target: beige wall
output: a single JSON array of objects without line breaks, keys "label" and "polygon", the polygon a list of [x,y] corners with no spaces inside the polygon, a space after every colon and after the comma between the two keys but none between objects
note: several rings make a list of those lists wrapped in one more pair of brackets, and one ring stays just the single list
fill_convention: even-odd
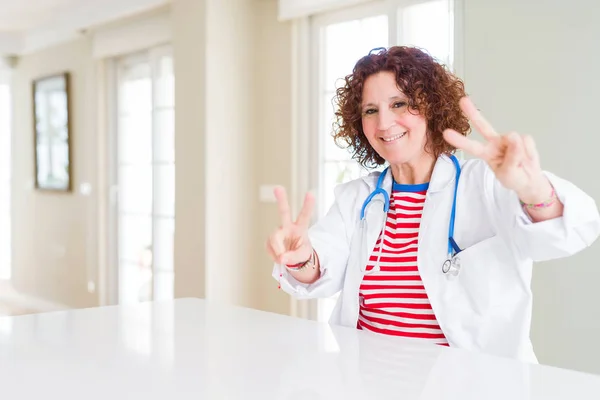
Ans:
[{"label": "beige wall", "polygon": [[206,148],[205,122],[206,114],[206,87],[205,75],[206,41],[205,22],[206,16],[205,1],[195,2],[183,0],[174,0],[171,17],[172,21],[175,82],[175,146],[176,168],[174,268],[175,272],[175,297],[205,297],[205,223],[205,191],[206,173],[204,159]]},{"label": "beige wall", "polygon": [[[292,184],[292,103],[292,22],[277,22],[277,3],[273,0],[262,0],[256,7],[257,16],[256,57],[256,91],[257,95],[256,124],[257,186],[263,184],[280,184],[290,188]],[[277,282],[271,277],[272,262],[266,252],[265,243],[268,236],[280,223],[276,205],[272,203],[258,203],[257,212],[257,225],[254,233],[255,257],[254,268],[257,279],[260,297],[259,309],[286,314],[290,313],[290,297],[278,288]],[[258,186],[253,193],[257,196]]]},{"label": "beige wall", "polygon": [[[96,159],[95,148],[95,70],[91,55],[91,42],[83,37],[75,41],[20,58],[13,75],[14,103],[14,137],[12,151],[13,180],[12,187],[12,199],[13,283],[18,290],[44,299],[74,307],[94,306],[98,304],[97,294],[88,292],[88,279],[95,280],[94,272],[96,267],[96,232],[94,220],[96,213],[96,204],[93,196],[83,196],[78,193],[78,185],[87,182],[96,188],[96,178],[94,170]],[[74,191],[70,193],[48,193],[34,189],[34,162],[31,82],[35,78],[65,71],[71,72],[72,120],[72,162]]]},{"label": "beige wall", "polygon": [[254,0],[207,0],[206,39],[206,123],[205,128],[206,152],[203,160],[206,176],[206,224],[205,228],[206,246],[206,295],[210,300],[247,306],[255,306],[258,292],[256,288],[257,270],[254,266],[255,229],[258,221],[256,212],[257,202],[255,178],[256,167],[255,138],[254,119],[257,111],[265,111],[255,91],[255,29]]},{"label": "beige wall", "polygon": [[[186,0],[175,0],[170,11],[176,79],[176,184],[175,297],[193,296],[284,313],[289,313],[290,298],[277,289],[277,283],[270,277],[271,263],[264,250],[265,237],[278,222],[275,204],[258,203],[259,183],[279,183],[289,186],[291,182],[291,23],[278,23],[276,0],[251,0],[191,2]],[[88,279],[97,280],[100,221],[97,212],[108,204],[100,198],[107,193],[95,190],[86,198],[77,192],[65,195],[40,193],[32,189],[33,169],[30,82],[34,77],[68,69],[72,74],[74,187],[88,181],[94,189],[100,184],[95,171],[104,167],[95,147],[102,136],[95,135],[98,122],[96,61],[92,56],[91,39],[82,39],[21,58],[15,72],[15,133],[13,166],[14,170],[13,201],[14,283],[19,290],[42,299],[75,307],[99,305],[98,294],[88,292]]]},{"label": "beige wall", "polygon": [[174,38],[176,85],[176,152],[177,168],[175,257],[176,279],[176,296],[198,296],[217,301],[289,313],[289,299],[277,293],[277,285],[270,277],[270,263],[264,252],[264,241],[270,227],[275,225],[272,206],[258,204],[258,184],[264,180],[284,183],[289,179],[290,123],[289,24],[278,23],[276,1],[252,0],[189,2],[182,0],[173,3],[172,19]]}]

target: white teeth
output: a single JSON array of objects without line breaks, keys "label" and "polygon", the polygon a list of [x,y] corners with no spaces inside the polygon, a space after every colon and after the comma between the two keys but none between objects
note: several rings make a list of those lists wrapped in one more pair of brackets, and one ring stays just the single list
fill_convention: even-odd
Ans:
[{"label": "white teeth", "polygon": [[391,142],[398,139],[402,137],[407,133],[405,131],[404,133],[394,136],[390,138],[381,138],[386,142]]}]

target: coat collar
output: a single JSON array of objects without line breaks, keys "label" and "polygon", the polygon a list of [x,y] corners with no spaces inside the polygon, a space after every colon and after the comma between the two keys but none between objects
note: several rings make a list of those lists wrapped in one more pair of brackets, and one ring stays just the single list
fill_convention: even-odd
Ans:
[{"label": "coat collar", "polygon": [[[452,161],[448,155],[440,155],[436,161],[429,185],[428,193],[435,193],[443,190],[452,184],[456,178],[456,170]],[[374,172],[362,178],[368,184],[370,191],[374,190],[381,172]],[[388,168],[388,172],[385,177],[382,186],[382,188],[390,194],[392,190],[393,177],[391,172]]]}]

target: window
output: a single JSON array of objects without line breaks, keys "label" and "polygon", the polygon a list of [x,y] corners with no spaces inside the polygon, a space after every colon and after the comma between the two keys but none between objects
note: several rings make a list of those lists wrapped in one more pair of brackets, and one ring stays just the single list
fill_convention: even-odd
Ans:
[{"label": "window", "polygon": [[[451,0],[418,1],[396,0],[389,0],[321,15],[312,19],[313,46],[317,49],[316,66],[313,70],[319,75],[313,81],[318,83],[314,91],[318,97],[315,102],[318,106],[312,112],[318,122],[317,135],[314,139],[314,149],[319,154],[318,171],[318,181],[315,186],[318,187],[318,217],[322,217],[334,202],[334,188],[339,184],[359,177],[369,172],[358,165],[347,150],[340,149],[334,142],[332,135],[332,126],[335,109],[332,102],[336,88],[342,83],[341,79],[350,73],[356,62],[374,48],[396,45],[413,45],[423,48],[442,62],[452,67],[453,58],[453,16]],[[328,320],[335,304],[336,297],[318,300],[317,319],[323,321]]]},{"label": "window", "polygon": [[173,263],[175,170],[174,147],[174,90],[173,59],[169,47],[161,47],[153,50],[115,60],[114,66],[116,88],[114,114],[115,136],[112,142],[113,183],[116,190],[113,227],[116,232],[117,241],[111,245],[117,250],[113,252],[118,270],[116,274],[118,303],[123,304],[142,301],[172,299],[174,294],[174,276]]},{"label": "window", "polygon": [[10,189],[11,185],[11,99],[10,86],[7,79],[2,76],[0,71],[0,150],[2,153],[0,156],[0,280],[10,280],[11,276],[11,193]]},{"label": "window", "polygon": [[334,198],[333,189],[338,184],[355,178],[367,172],[351,159],[348,151],[337,146],[331,136],[334,117],[334,108],[332,102],[336,89],[340,83],[340,79],[348,74],[358,59],[366,54],[375,47],[388,47],[388,19],[386,14],[327,25],[321,31],[323,43],[321,68],[323,83],[320,88],[321,114],[318,119],[323,123],[319,137],[320,171],[319,209],[324,212],[333,204]]}]

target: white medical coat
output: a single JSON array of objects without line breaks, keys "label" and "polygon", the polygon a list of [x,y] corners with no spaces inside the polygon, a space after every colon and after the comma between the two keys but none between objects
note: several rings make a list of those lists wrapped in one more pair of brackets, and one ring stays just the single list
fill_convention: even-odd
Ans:
[{"label": "white medical coat", "polygon": [[[461,267],[457,277],[442,273],[442,265],[447,258],[449,222],[453,199],[456,170],[450,158],[442,155],[436,162],[427,193],[419,231],[418,268],[429,299],[440,326],[451,346],[533,362],[537,362],[530,339],[532,304],[531,280],[533,262],[555,259],[575,254],[591,245],[600,234],[600,218],[595,201],[571,183],[545,171],[564,207],[563,217],[533,224],[524,211],[515,192],[504,188],[483,160],[461,161],[462,169],[458,187],[454,238],[462,250],[459,255]],[[272,276],[280,282],[282,289],[298,299],[323,298],[340,293],[329,323],[356,328],[359,309],[359,290],[368,259],[386,220],[386,214],[383,209],[383,196],[377,195],[367,208],[364,220],[360,220],[360,212],[364,201],[375,188],[380,172],[337,186],[335,192],[335,202],[326,215],[309,229],[309,238],[320,260],[321,277],[312,284],[303,284],[294,279],[283,266],[275,264]],[[391,195],[392,174],[388,172],[382,186]]]}]

